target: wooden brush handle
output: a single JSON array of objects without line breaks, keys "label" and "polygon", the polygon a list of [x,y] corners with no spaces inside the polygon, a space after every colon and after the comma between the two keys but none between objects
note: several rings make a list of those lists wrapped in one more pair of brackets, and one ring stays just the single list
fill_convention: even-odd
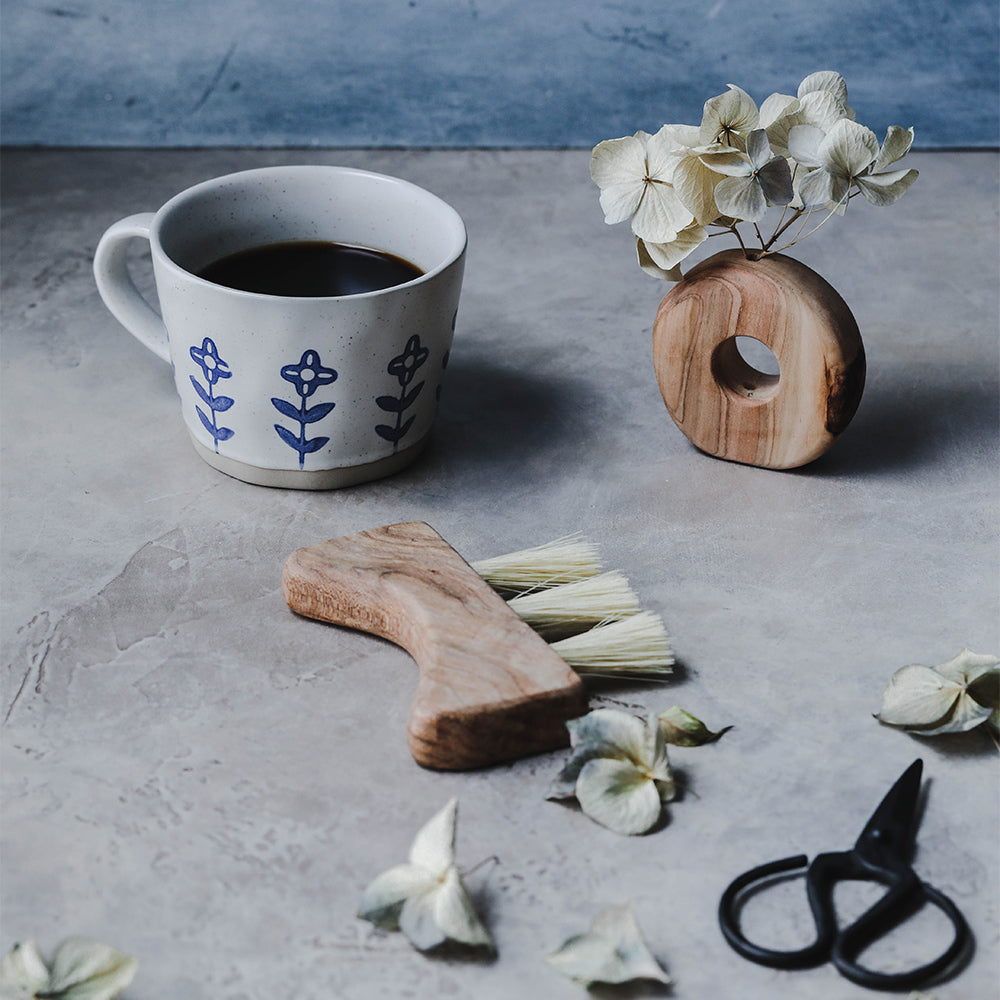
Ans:
[{"label": "wooden brush handle", "polygon": [[473,768],[564,746],[569,742],[565,722],[587,712],[586,697],[580,677],[531,630],[436,531],[422,522],[413,522],[382,527],[300,548],[289,557],[283,569],[282,590],[290,608],[301,615],[357,629],[391,640],[408,651],[420,667],[420,678],[408,722],[408,744],[414,759],[423,766],[453,770]]}]

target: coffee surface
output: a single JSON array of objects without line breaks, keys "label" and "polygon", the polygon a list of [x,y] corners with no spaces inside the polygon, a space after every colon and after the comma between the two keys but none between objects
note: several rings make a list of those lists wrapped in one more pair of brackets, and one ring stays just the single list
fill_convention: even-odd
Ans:
[{"label": "coffee surface", "polygon": [[409,261],[384,251],[327,241],[297,240],[255,246],[224,256],[197,273],[203,279],[238,290],[281,296],[312,297],[352,295],[384,289],[410,281],[424,273]]}]

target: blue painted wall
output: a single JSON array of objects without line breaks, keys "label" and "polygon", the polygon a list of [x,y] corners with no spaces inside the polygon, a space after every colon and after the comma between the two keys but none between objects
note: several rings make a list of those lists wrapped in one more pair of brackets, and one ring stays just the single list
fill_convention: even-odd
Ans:
[{"label": "blue painted wall", "polygon": [[816,69],[837,69],[846,76],[858,118],[881,135],[888,124],[915,125],[919,147],[998,145],[998,5],[994,0],[458,0],[1,0],[2,139],[8,144],[126,146],[260,145],[267,146],[591,146],[599,140],[670,122],[698,122],[703,101],[737,82],[760,101],[772,91],[792,92],[802,76]]}]

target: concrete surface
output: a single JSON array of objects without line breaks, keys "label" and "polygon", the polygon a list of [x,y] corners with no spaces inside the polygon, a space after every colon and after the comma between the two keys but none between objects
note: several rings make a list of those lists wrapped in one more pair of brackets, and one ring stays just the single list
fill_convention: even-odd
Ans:
[{"label": "concrete surface", "polygon": [[[3,158],[3,859],[1,947],[32,936],[47,950],[68,934],[86,933],[140,958],[129,1000],[242,1000],[246,998],[571,998],[584,992],[546,967],[542,958],[604,907],[632,899],[652,950],[676,981],[670,992],[644,986],[608,995],[737,1000],[850,1000],[870,995],[827,968],[784,974],[745,963],[724,945],[714,917],[720,893],[735,874],[769,858],[850,847],[880,797],[914,757],[924,758],[928,788],[914,865],[965,911],[978,945],[969,965],[934,991],[939,1000],[995,998],[998,966],[998,756],[985,733],[922,741],[873,720],[886,681],[904,663],[940,664],[963,648],[998,653],[997,155],[990,153],[915,154],[922,178],[898,205],[880,210],[860,202],[797,248],[849,301],[866,339],[870,380],[857,419],[830,453],[801,472],[777,473],[716,461],[694,450],[670,422],[653,377],[649,341],[661,287],[635,267],[626,229],[604,227],[584,152],[9,151]],[[309,160],[366,166],[407,177],[447,197],[466,218],[471,236],[465,290],[439,423],[428,454],[405,474],[325,495],[261,489],[225,477],[198,460],[183,431],[169,371],[106,313],[91,280],[91,256],[104,227],[206,177],[242,167]],[[294,618],[278,590],[282,561],[298,546],[383,523],[424,518],[469,558],[498,554],[582,529],[670,626],[681,667],[667,686],[601,686],[592,701],[642,712],[680,704],[714,727],[734,726],[717,744],[671,754],[687,789],[659,831],[623,839],[545,796],[562,752],[466,775],[421,770],[409,759],[403,734],[416,671],[406,653],[377,639]],[[452,795],[460,797],[457,857],[500,952],[494,962],[422,955],[353,916],[368,880],[403,859],[415,830]],[[795,881],[789,892],[755,901],[749,929],[778,947],[804,941],[808,919]],[[886,965],[927,959],[942,927],[922,919],[882,948]]]}]

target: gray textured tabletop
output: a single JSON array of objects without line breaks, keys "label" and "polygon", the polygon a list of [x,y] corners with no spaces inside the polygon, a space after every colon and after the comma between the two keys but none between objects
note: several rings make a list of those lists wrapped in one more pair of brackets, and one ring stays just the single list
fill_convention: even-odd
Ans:
[{"label": "gray textured tabletop", "polygon": [[[678,1000],[864,997],[829,966],[790,974],[748,964],[725,946],[715,920],[719,896],[733,875],[769,858],[849,847],[882,794],[916,756],[929,780],[914,867],[965,911],[978,945],[965,969],[933,990],[939,1000],[987,1000],[998,995],[998,756],[985,732],[921,740],[876,722],[882,689],[898,666],[942,663],[963,648],[998,654],[997,156],[992,153],[913,153],[921,180],[891,209],[861,204],[796,248],[848,301],[865,337],[869,380],[857,418],[827,456],[797,472],[774,472],[718,461],[696,451],[669,420],[651,368],[650,329],[663,287],[635,267],[626,231],[604,227],[584,151],[125,151],[8,151],[4,156],[2,444],[3,538],[2,948],[29,936],[48,949],[67,934],[88,934],[138,957],[141,970],[125,996],[131,999],[573,997],[585,992],[547,967],[543,957],[604,907],[630,900]],[[467,220],[470,242],[462,306],[434,440],[418,464],[390,479],[329,494],[263,489],[217,474],[196,456],[183,429],[168,368],[129,336],[101,305],[90,270],[97,238],[118,217],[155,208],[188,184],[234,169],[281,162],[345,163],[400,175],[445,196]],[[671,751],[685,790],[663,826],[645,837],[618,837],[572,807],[545,800],[563,752],[466,774],[425,771],[411,762],[404,735],[416,674],[411,658],[388,642],[294,617],[279,591],[282,562],[298,546],[385,523],[425,519],[468,559],[495,555],[582,530],[668,624],[680,666],[669,684],[600,686],[591,702],[645,712],[681,705],[726,734],[714,745]],[[404,859],[414,831],[451,796],[459,796],[458,862],[499,950],[493,961],[427,956],[354,916],[363,888],[377,873]],[[791,892],[758,904],[761,933],[779,947],[800,940],[809,915]],[[933,951],[942,927],[927,919],[883,947],[887,966]],[[643,984],[611,995],[665,995]]]}]

